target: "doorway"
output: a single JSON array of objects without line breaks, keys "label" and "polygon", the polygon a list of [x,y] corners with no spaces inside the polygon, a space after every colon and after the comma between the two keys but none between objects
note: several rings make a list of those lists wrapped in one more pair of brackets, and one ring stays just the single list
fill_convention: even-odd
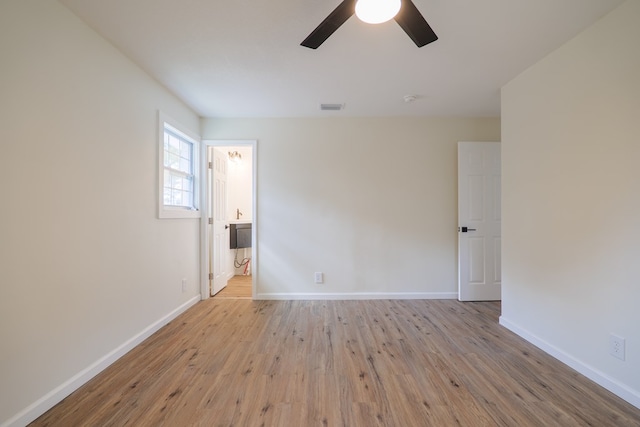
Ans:
[{"label": "doorway", "polygon": [[[257,140],[203,140],[202,145],[203,168],[207,173],[203,175],[202,195],[203,205],[203,213],[201,239],[201,272],[202,276],[201,297],[205,299],[222,294],[230,279],[232,284],[242,283],[245,287],[250,282],[251,298],[255,296],[258,273],[257,254],[257,214],[256,191]],[[250,244],[238,244],[230,235],[231,231],[236,232],[236,228],[243,231],[243,242],[249,239]],[[236,275],[243,276],[240,280],[233,280]]]}]

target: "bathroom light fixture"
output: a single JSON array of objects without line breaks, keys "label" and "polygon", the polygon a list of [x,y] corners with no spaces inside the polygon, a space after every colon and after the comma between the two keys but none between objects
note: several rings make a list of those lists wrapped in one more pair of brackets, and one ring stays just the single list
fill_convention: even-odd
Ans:
[{"label": "bathroom light fixture", "polygon": [[242,154],[237,151],[232,151],[234,152],[229,151],[228,154],[230,160],[237,163],[238,162],[242,159]]},{"label": "bathroom light fixture", "polygon": [[358,0],[355,6],[355,13],[358,18],[364,22],[372,24],[377,24],[386,22],[395,17],[399,11],[401,6],[401,0]]}]

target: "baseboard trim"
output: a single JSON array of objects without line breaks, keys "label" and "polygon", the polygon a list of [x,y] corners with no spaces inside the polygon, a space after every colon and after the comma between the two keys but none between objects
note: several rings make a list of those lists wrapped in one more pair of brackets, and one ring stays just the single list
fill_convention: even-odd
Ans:
[{"label": "baseboard trim", "polygon": [[200,294],[189,300],[160,319],[150,325],[142,331],[71,378],[42,397],[27,407],[11,418],[3,422],[0,427],[21,427],[30,423],[43,414],[105,369],[154,333],[201,300]]},{"label": "baseboard trim", "polygon": [[254,299],[259,300],[352,300],[399,299],[457,299],[458,295],[456,292],[445,292],[439,293],[435,292],[429,293],[396,293],[375,292],[371,293],[258,293]]},{"label": "baseboard trim", "polygon": [[580,373],[634,406],[640,409],[640,391],[632,389],[624,384],[593,367],[583,362],[553,345],[531,333],[503,316],[500,316],[499,323],[503,326],[547,353]]}]

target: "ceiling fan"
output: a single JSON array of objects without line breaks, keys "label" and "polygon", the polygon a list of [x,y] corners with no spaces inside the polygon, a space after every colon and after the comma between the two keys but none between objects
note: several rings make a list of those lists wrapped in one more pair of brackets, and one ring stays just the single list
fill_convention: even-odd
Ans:
[{"label": "ceiling fan", "polygon": [[[343,0],[300,45],[315,50],[355,13],[362,20],[369,23],[381,23],[393,18],[414,42],[419,48],[439,39],[411,0]],[[372,7],[371,11],[374,15],[378,12],[382,12],[382,17],[367,17],[368,7]],[[383,12],[380,8],[389,7]]]}]

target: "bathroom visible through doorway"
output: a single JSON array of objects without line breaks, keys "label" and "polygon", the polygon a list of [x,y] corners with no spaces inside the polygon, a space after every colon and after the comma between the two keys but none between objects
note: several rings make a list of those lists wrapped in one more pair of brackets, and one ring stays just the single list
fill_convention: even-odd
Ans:
[{"label": "bathroom visible through doorway", "polygon": [[[203,263],[206,268],[202,289],[203,300],[215,295],[227,297],[235,296],[247,298],[247,283],[250,289],[249,298],[254,296],[257,276],[256,206],[255,202],[256,173],[256,162],[255,155],[256,141],[202,141],[206,154],[207,173],[204,198],[206,202],[207,216],[204,225]],[[233,288],[222,294],[230,282]]]}]

